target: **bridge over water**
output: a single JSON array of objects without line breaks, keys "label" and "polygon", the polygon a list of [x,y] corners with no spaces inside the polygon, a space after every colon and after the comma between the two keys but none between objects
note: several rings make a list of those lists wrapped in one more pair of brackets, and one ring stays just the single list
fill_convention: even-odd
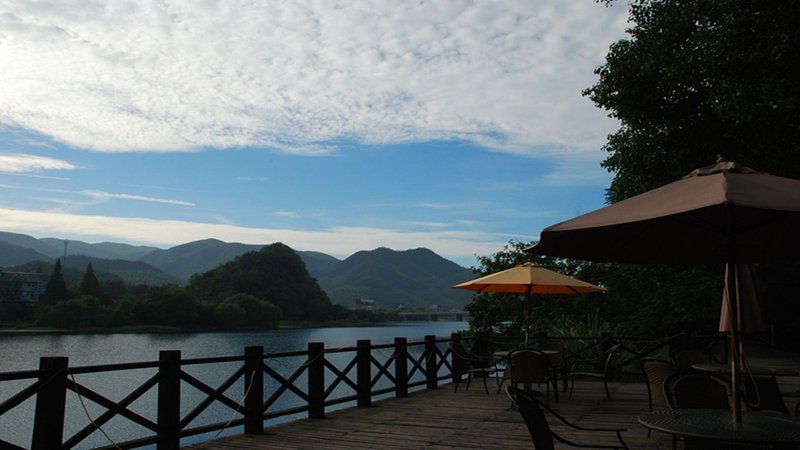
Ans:
[{"label": "bridge over water", "polygon": [[399,313],[400,318],[404,321],[437,321],[441,320],[466,321],[470,317],[469,313],[465,311],[404,311]]}]

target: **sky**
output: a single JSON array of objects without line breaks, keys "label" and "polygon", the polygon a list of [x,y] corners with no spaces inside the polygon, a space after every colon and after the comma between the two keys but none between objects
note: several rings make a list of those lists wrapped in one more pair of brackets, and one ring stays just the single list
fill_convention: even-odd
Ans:
[{"label": "sky", "polygon": [[205,238],[252,244],[281,242],[298,250],[323,252],[339,258],[381,246],[401,250],[425,247],[465,267],[477,266],[476,256],[492,255],[510,241],[535,241],[544,227],[603,206],[611,175],[600,166],[607,137],[620,125],[580,93],[598,80],[594,70],[603,64],[610,44],[626,36],[628,10],[620,1],[610,7],[588,0],[484,1],[240,1],[0,0],[0,231],[89,242],[117,242],[166,248]]}]

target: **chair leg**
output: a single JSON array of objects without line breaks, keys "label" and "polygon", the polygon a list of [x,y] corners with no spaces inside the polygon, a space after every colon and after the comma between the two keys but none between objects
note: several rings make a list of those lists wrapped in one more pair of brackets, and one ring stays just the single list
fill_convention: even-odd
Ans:
[{"label": "chair leg", "polygon": [[[560,402],[559,401],[559,392],[558,380],[556,379],[553,380],[554,394],[554,398],[556,403]],[[548,392],[549,390],[549,383],[548,385]]]},{"label": "chair leg", "polygon": [[573,376],[570,380],[570,385],[569,398],[571,401],[574,388],[575,377]]},{"label": "chair leg", "polygon": [[[552,370],[553,374],[552,382],[554,389],[554,398],[556,403],[560,402],[559,401],[558,394],[559,389],[558,382],[557,371],[558,370],[554,369]],[[548,385],[548,391],[549,389],[549,383]],[[549,379],[548,384],[550,381]]]},{"label": "chair leg", "polygon": [[604,384],[606,395],[608,400],[611,400],[610,393],[608,386],[608,382],[607,379],[604,379]]}]

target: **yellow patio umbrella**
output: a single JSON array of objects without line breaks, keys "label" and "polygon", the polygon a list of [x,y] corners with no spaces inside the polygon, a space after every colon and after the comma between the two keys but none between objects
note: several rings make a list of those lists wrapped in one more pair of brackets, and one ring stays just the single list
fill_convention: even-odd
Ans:
[{"label": "yellow patio umbrella", "polygon": [[471,290],[482,292],[505,293],[525,293],[526,308],[524,338],[527,346],[531,302],[533,294],[564,294],[568,295],[597,292],[603,292],[605,289],[583,281],[564,275],[529,262],[505,270],[453,286],[455,288]]}]

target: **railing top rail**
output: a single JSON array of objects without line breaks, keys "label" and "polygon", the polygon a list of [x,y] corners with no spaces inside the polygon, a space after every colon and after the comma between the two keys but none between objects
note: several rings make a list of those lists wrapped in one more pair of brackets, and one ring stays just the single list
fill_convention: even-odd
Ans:
[{"label": "railing top rail", "polygon": [[19,380],[37,378],[44,373],[39,370],[28,370],[24,371],[18,371],[12,372],[0,373],[0,381],[12,381]]}]

